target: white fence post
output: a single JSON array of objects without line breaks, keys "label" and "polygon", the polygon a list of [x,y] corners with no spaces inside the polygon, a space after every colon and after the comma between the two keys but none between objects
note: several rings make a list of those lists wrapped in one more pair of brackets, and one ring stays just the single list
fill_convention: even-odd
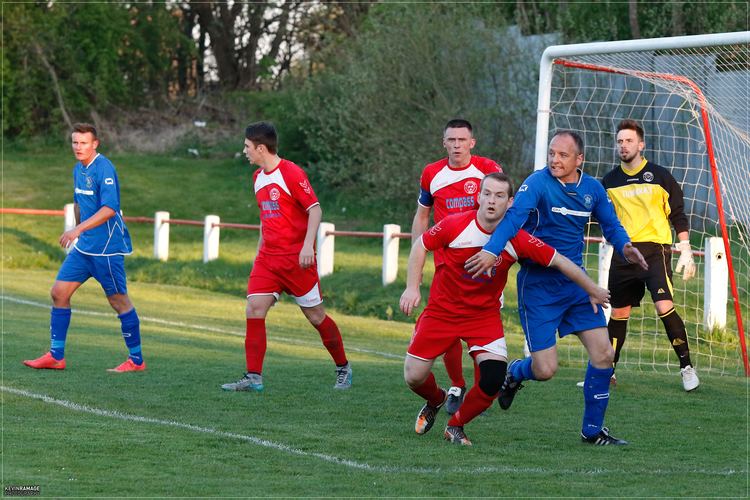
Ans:
[{"label": "white fence post", "polygon": [[715,328],[722,329],[726,327],[728,288],[728,266],[722,238],[716,237],[706,239],[704,261],[705,268],[704,285],[704,325],[709,331]]},{"label": "white fence post", "polygon": [[167,261],[169,256],[169,248],[170,226],[169,222],[164,222],[169,220],[170,213],[166,211],[159,211],[155,213],[154,220],[154,258],[155,258],[161,261]]},{"label": "white fence post", "polygon": [[[614,247],[605,241],[599,243],[598,264],[598,285],[603,288],[608,288],[608,279]],[[611,313],[611,306],[607,308],[604,308],[604,312],[606,320],[609,321]]]},{"label": "white fence post", "polygon": [[[64,205],[64,232],[73,229],[77,225],[76,222],[74,205],[73,203],[69,203]],[[75,243],[74,241],[69,247],[65,249],[65,253],[69,253]]]},{"label": "white fence post", "polygon": [[401,229],[399,225],[393,224],[385,224],[383,230],[383,259],[382,278],[383,286],[390,284],[396,280],[398,269],[399,245],[399,238],[394,236],[395,233],[399,233]]},{"label": "white fence post", "polygon": [[319,277],[323,277],[332,274],[334,269],[334,248],[335,236],[327,233],[335,231],[335,227],[333,223],[320,222],[316,238],[317,265],[317,269]]},{"label": "white fence post", "polygon": [[207,215],[204,220],[204,236],[203,259],[204,263],[217,259],[219,255],[220,228],[214,224],[220,224],[220,217],[215,215]]}]

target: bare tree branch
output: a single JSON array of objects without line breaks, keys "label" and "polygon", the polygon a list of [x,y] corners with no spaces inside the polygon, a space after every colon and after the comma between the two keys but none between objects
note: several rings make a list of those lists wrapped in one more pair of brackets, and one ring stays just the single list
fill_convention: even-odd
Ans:
[{"label": "bare tree branch", "polygon": [[55,70],[49,62],[42,48],[38,42],[34,39],[33,46],[42,63],[49,73],[52,81],[58,104],[64,119],[69,129],[73,129],[73,124],[65,105],[58,78]]}]

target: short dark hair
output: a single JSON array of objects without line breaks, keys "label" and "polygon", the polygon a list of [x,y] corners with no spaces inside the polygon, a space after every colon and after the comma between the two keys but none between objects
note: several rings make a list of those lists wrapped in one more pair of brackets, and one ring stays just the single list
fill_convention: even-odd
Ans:
[{"label": "short dark hair", "polygon": [[278,145],[278,139],[277,132],[274,126],[271,122],[260,121],[250,124],[245,131],[245,137],[256,145],[265,145],[270,154],[276,154]]},{"label": "short dark hair", "polygon": [[484,182],[488,179],[492,179],[501,182],[507,183],[508,187],[508,198],[513,197],[514,189],[513,183],[508,175],[502,172],[493,172],[486,175],[482,180],[480,184],[480,192],[483,187]]},{"label": "short dark hair", "polygon": [[98,140],[97,132],[95,126],[87,123],[73,123],[73,129],[71,133],[91,133],[94,139]]},{"label": "short dark hair", "polygon": [[636,132],[640,141],[643,141],[645,136],[644,130],[638,122],[634,120],[630,119],[624,119],[618,124],[617,129],[617,133],[623,130],[632,130]]},{"label": "short dark hair", "polygon": [[555,131],[550,140],[551,143],[551,140],[558,136],[565,135],[571,137],[574,141],[576,145],[579,154],[584,154],[584,143],[582,137],[576,132],[572,130],[566,129],[561,129]]},{"label": "short dark hair", "polygon": [[447,122],[444,128],[444,132],[450,128],[465,128],[469,130],[469,131],[473,133],[473,128],[471,124],[468,120],[462,119],[452,119]]}]

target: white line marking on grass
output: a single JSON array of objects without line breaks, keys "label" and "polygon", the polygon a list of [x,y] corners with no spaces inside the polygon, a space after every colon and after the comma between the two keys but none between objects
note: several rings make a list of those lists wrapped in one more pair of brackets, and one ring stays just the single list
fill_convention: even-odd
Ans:
[{"label": "white line marking on grass", "polygon": [[608,474],[682,475],[686,473],[693,473],[709,475],[730,476],[747,473],[747,470],[707,470],[703,469],[681,470],[645,470],[641,471],[597,468],[587,470],[557,469],[553,470],[537,467],[524,468],[503,466],[463,467],[409,467],[373,465],[317,452],[308,452],[291,446],[252,436],[174,421],[128,414],[117,411],[95,408],[65,400],[58,399],[12,387],[0,386],[0,391],[38,400],[75,411],[118,420],[170,427],[230,439],[242,441],[262,447],[298,456],[314,458],[330,463],[373,473],[434,474],[443,475],[447,473],[476,474],[518,473],[523,474],[555,475],[559,474],[593,476]]},{"label": "white line marking on grass", "polygon": [[[245,337],[245,333],[238,330],[228,330],[220,328],[203,325],[167,320],[139,315],[139,321],[173,327],[190,329],[234,336]],[[400,355],[384,352],[361,348],[351,347],[348,343],[345,350],[349,351],[378,356],[390,359],[396,359],[403,360],[404,354]],[[6,295],[0,295],[0,299],[20,304],[49,309],[52,306],[44,303],[22,299]],[[319,343],[283,337],[274,336],[272,340],[277,341],[306,346],[319,346]],[[70,310],[76,314],[101,317],[114,317],[115,313],[108,313],[77,309],[74,308]]]},{"label": "white line marking on grass", "polygon": [[316,458],[335,464],[366,471],[388,473],[398,472],[411,473],[426,473],[430,474],[440,472],[440,469],[424,468],[408,468],[385,466],[375,466],[318,452],[309,452],[287,445],[247,435],[223,431],[217,429],[188,424],[172,420],[165,420],[90,407],[69,401],[10,387],[0,386],[1,391],[41,401],[75,411],[126,421],[172,427],[199,433],[208,434],[219,437],[243,441],[263,447],[299,456]]}]

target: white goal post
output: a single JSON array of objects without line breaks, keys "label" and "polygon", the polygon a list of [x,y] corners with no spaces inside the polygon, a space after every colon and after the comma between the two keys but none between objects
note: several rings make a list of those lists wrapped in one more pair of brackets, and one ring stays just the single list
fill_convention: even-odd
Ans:
[{"label": "white goal post", "polygon": [[[620,120],[630,118],[640,122],[646,131],[645,157],[670,170],[684,190],[686,211],[691,223],[691,242],[697,254],[698,275],[686,283],[676,274],[674,278],[675,305],[686,323],[693,362],[702,370],[750,375],[744,325],[748,317],[750,262],[750,100],[750,32],[551,46],[543,52],[540,68],[535,155],[535,169],[545,168],[549,133],[557,129],[570,129],[580,133],[586,143],[584,171],[600,179],[618,163],[615,146],[615,127]],[[678,365],[647,293],[640,311],[634,308],[619,365],[673,369]],[[588,244],[587,268],[594,276],[600,268],[597,257],[599,245]],[[570,360],[583,357],[581,349],[564,343]],[[598,229],[590,224],[593,243]],[[723,320],[721,308],[732,311]]]}]

